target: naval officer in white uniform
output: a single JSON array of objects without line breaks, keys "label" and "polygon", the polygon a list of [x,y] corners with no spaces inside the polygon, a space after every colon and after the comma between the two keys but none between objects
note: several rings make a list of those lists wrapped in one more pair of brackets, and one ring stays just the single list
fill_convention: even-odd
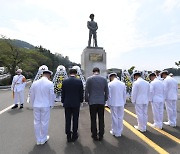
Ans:
[{"label": "naval officer in white uniform", "polygon": [[162,79],[160,73],[162,72],[160,70],[156,70],[155,72],[157,79],[161,80],[162,81],[164,80]]},{"label": "naval officer in white uniform", "polygon": [[161,73],[161,77],[165,80],[163,81],[165,88],[165,104],[168,117],[168,121],[163,123],[166,125],[169,125],[173,127],[176,127],[177,113],[177,109],[176,105],[178,97],[178,84],[176,80],[168,75],[168,71],[162,71]]},{"label": "naval officer in white uniform", "polygon": [[134,79],[137,80],[133,83],[132,92],[132,99],[131,97],[132,102],[135,106],[135,110],[137,115],[137,119],[138,125],[133,126],[138,130],[145,133],[148,119],[148,117],[147,113],[149,100],[150,86],[148,82],[141,78],[141,73],[139,72],[135,72],[134,75]]},{"label": "naval officer in white uniform", "polygon": [[20,109],[24,108],[23,107],[24,99],[24,91],[26,83],[26,78],[20,73],[22,73],[22,69],[18,69],[16,72],[17,75],[14,76],[12,82],[11,89],[13,92],[14,103],[15,105],[11,108],[14,109],[18,107],[18,102],[20,102]]},{"label": "naval officer in white uniform", "polygon": [[164,87],[163,82],[158,79],[155,73],[151,73],[150,75],[149,73],[149,77],[151,81],[150,86],[150,100],[152,108],[154,123],[152,126],[157,128],[162,129],[163,123],[163,119],[164,103]]},{"label": "naval officer in white uniform", "polygon": [[44,69],[42,78],[34,82],[33,83],[30,90],[30,103],[32,103],[34,115],[34,126],[37,145],[42,145],[47,142],[49,138],[48,134],[48,130],[50,115],[50,109],[53,105],[54,107],[54,86],[52,82],[50,80],[51,75],[53,74],[52,72],[48,70],[45,70]]},{"label": "naval officer in white uniform", "polygon": [[125,84],[117,79],[117,74],[115,73],[111,73],[109,76],[110,81],[111,81],[108,85],[109,91],[109,95],[108,99],[107,104],[109,107],[111,111],[112,123],[112,128],[110,132],[110,133],[116,137],[120,137],[122,133],[123,129],[123,125],[124,109],[124,105],[126,101],[126,88]]}]

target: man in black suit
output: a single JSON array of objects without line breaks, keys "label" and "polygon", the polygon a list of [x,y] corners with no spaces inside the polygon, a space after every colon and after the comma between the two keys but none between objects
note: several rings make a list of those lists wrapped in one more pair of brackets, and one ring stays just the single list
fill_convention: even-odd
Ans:
[{"label": "man in black suit", "polygon": [[[80,105],[82,101],[83,103],[83,85],[81,80],[76,78],[77,71],[75,70],[77,69],[71,69],[69,72],[70,76],[69,78],[63,81],[62,88],[62,100],[63,106],[65,110],[65,132],[67,135],[67,141],[69,142],[73,142],[77,140],[78,138],[78,124]],[[71,130],[71,118],[73,121],[72,132]]]}]

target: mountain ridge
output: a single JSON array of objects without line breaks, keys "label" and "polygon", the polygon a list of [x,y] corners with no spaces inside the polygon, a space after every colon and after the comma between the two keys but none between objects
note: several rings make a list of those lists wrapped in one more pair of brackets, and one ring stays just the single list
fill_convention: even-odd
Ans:
[{"label": "mountain ridge", "polygon": [[16,39],[12,39],[13,44],[17,47],[21,48],[34,49],[35,47],[35,46],[25,41],[20,40]]}]

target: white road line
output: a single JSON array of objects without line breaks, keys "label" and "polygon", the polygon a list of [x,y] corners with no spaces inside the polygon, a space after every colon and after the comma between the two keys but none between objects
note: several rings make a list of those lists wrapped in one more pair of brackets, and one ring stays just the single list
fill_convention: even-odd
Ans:
[{"label": "white road line", "polygon": [[5,89],[0,89],[0,91],[7,91],[11,89],[9,88]]},{"label": "white road line", "polygon": [[0,115],[10,109],[14,106],[14,104],[6,108],[1,111],[0,110]]}]

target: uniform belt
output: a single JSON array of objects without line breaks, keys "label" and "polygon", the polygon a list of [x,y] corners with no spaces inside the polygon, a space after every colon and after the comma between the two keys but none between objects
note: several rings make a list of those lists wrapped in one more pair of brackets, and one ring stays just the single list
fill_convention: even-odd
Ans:
[{"label": "uniform belt", "polygon": [[20,83],[15,83],[18,84],[22,84]]}]

